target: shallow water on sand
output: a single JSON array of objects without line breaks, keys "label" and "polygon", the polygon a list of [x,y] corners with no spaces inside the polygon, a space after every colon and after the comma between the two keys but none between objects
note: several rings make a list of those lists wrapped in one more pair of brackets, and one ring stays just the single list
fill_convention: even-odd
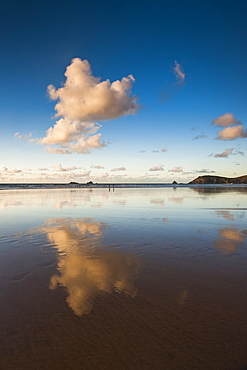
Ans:
[{"label": "shallow water on sand", "polygon": [[184,188],[116,189],[76,189],[4,190],[0,194],[0,369],[229,369],[244,369],[247,365],[247,227],[246,220],[247,188]]}]

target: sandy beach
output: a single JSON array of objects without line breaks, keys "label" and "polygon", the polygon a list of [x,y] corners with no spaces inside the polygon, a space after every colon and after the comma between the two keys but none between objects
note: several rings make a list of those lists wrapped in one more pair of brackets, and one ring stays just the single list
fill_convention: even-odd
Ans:
[{"label": "sandy beach", "polygon": [[246,262],[247,258],[246,193],[238,189],[223,192],[199,191],[189,188],[153,188],[149,189],[116,189],[110,192],[106,189],[59,189],[5,191],[0,193],[1,220],[0,277],[1,314],[0,325],[1,347],[0,369],[8,369],[223,369],[241,369],[247,366],[246,340],[247,334],[246,309]]}]

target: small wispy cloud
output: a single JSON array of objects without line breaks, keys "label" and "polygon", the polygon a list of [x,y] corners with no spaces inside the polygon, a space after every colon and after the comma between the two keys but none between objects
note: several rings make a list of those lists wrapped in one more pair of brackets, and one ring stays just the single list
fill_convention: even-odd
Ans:
[{"label": "small wispy cloud", "polygon": [[79,167],[73,166],[65,168],[59,163],[58,162],[55,166],[54,170],[58,172],[73,171],[79,169]]},{"label": "small wispy cloud", "polygon": [[208,169],[200,169],[202,170],[197,170],[194,172],[199,173],[215,173],[216,171]]},{"label": "small wispy cloud", "polygon": [[180,172],[183,172],[183,170],[182,166],[177,166],[175,167],[171,168],[173,169],[168,170],[168,172],[178,172],[176,173]]},{"label": "small wispy cloud", "polygon": [[164,171],[164,166],[165,165],[161,164],[157,166],[155,166],[149,169],[149,171]]},{"label": "small wispy cloud", "polygon": [[233,154],[233,150],[235,149],[231,148],[228,148],[230,149],[225,149],[225,151],[221,153],[217,154],[214,154],[214,158],[227,158],[231,155]]},{"label": "small wispy cloud", "polygon": [[165,147],[160,150],[163,152],[167,152],[167,148]]},{"label": "small wispy cloud", "polygon": [[202,139],[207,137],[207,135],[203,133],[200,133],[202,134],[193,137],[193,141],[194,140]]},{"label": "small wispy cloud", "polygon": [[22,139],[26,140],[30,140],[32,136],[32,133],[27,134],[23,135],[19,133],[21,132],[16,132],[14,135],[14,137],[21,140]]},{"label": "small wispy cloud", "polygon": [[174,63],[174,67],[173,65],[172,71],[175,76],[176,82],[171,83],[171,84],[160,93],[160,102],[162,103],[166,101],[179,92],[181,89],[185,84],[185,80],[186,76],[180,63],[178,63],[175,59]]},{"label": "small wispy cloud", "polygon": [[110,170],[114,172],[121,171],[126,171],[126,168],[124,167],[117,167],[119,168],[114,168]]},{"label": "small wispy cloud", "polygon": [[243,152],[238,149],[232,148],[227,148],[229,149],[225,149],[225,151],[221,153],[217,154],[214,154],[213,157],[216,158],[227,158],[231,155],[240,155],[244,156],[244,152]]},{"label": "small wispy cloud", "polygon": [[46,151],[52,154],[71,154],[71,151],[67,149],[61,148],[46,147],[45,150]]},{"label": "small wispy cloud", "polygon": [[104,167],[100,165],[91,165],[90,168],[97,169],[104,169]]},{"label": "small wispy cloud", "polygon": [[175,65],[173,69],[173,71],[174,73],[178,84],[181,84],[185,82],[185,73],[183,71],[181,64],[179,64],[176,60],[174,61]]}]

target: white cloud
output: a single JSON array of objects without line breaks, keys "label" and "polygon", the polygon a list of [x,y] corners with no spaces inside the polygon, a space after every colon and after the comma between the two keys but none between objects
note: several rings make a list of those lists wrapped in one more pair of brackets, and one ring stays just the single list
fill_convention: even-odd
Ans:
[{"label": "white cloud", "polygon": [[247,130],[244,130],[243,126],[240,121],[237,121],[235,117],[234,117],[232,113],[225,113],[224,115],[220,116],[212,121],[211,125],[216,125],[219,127],[226,127],[217,132],[218,137],[215,137],[220,140],[234,140],[238,138],[246,138],[247,136]]},{"label": "white cloud", "polygon": [[185,80],[185,74],[182,69],[182,67],[175,59],[174,64],[175,62],[175,68],[174,66],[173,71],[175,75],[177,81],[179,81],[176,83],[180,84],[184,82]]},{"label": "white cloud", "polygon": [[217,139],[222,140],[234,140],[238,138],[246,138],[247,136],[247,128],[245,131],[242,125],[237,125],[239,126],[227,127],[217,132],[218,137],[217,138]]},{"label": "white cloud", "polygon": [[181,166],[177,166],[172,169],[168,170],[168,172],[183,172],[183,170]]},{"label": "white cloud", "polygon": [[68,154],[74,152],[80,153],[84,153],[89,154],[93,149],[100,148],[106,146],[105,142],[100,142],[101,134],[95,134],[101,126],[100,124],[91,122],[81,122],[77,121],[71,122],[66,118],[62,118],[57,121],[55,125],[47,130],[45,137],[39,140],[39,143],[43,144],[56,145],[60,145],[59,149],[55,147],[47,147],[47,151],[54,154]]},{"label": "white cloud", "polygon": [[65,74],[66,80],[62,87],[56,89],[53,85],[49,85],[47,89],[51,99],[59,101],[55,104],[56,117],[61,117],[54,125],[47,130],[45,137],[41,138],[38,142],[44,145],[54,145],[59,147],[48,147],[47,152],[59,154],[68,154],[73,152],[89,154],[92,150],[106,146],[105,142],[101,142],[101,134],[96,134],[102,125],[95,123],[94,120],[101,121],[118,118],[122,116],[135,113],[140,108],[136,102],[137,97],[131,94],[131,88],[135,78],[131,75],[122,78],[121,81],[117,80],[111,83],[109,80],[102,81],[92,75],[91,68],[88,61],[75,58],[67,68]]},{"label": "white cloud", "polygon": [[107,145],[103,142],[100,142],[101,136],[101,134],[96,134],[98,135],[95,135],[87,137],[83,136],[79,139],[78,138],[77,142],[71,145],[70,148],[72,152],[87,154],[92,153],[90,152],[94,149],[105,147]]},{"label": "white cloud", "polygon": [[229,126],[236,125],[240,124],[241,122],[236,120],[232,113],[226,113],[213,120],[211,124],[214,125],[220,126],[221,127],[225,127]]},{"label": "white cloud", "polygon": [[104,167],[100,165],[91,165],[90,168],[99,169],[104,169]]},{"label": "white cloud", "polygon": [[81,134],[95,134],[101,126],[100,124],[89,122],[70,121],[66,118],[60,118],[54,126],[49,128],[46,132],[46,136],[42,139],[40,141],[41,144],[49,144],[53,145],[60,144],[60,145],[69,143],[78,140],[81,136]]},{"label": "white cloud", "polygon": [[0,168],[0,172],[7,174],[13,174],[20,173],[23,171],[20,169],[9,169],[5,166],[3,166]]},{"label": "white cloud", "polygon": [[149,169],[149,171],[164,171],[164,165],[160,164],[161,165],[155,166]]},{"label": "white cloud", "polygon": [[114,119],[126,115],[135,113],[139,107],[136,102],[136,96],[131,96],[131,89],[132,85],[135,80],[133,76],[124,77],[121,81],[117,80],[112,83],[108,80],[101,82],[99,78],[95,78],[92,74],[90,65],[88,61],[75,58],[67,68],[65,73],[66,81],[62,87],[57,89],[52,85],[48,85],[48,92],[52,100],[59,100],[55,107],[57,117],[65,117],[71,121],[89,121]]},{"label": "white cloud", "polygon": [[2,166],[0,169],[0,172],[8,172],[8,168],[6,166]]},{"label": "white cloud", "polygon": [[126,168],[124,167],[117,167],[119,168],[114,168],[110,170],[113,171],[115,172],[118,171],[126,171]]}]

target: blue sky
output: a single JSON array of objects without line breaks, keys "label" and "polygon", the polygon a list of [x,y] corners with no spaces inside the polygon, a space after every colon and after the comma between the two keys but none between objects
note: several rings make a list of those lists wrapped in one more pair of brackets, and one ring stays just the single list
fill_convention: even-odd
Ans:
[{"label": "blue sky", "polygon": [[[83,1],[75,0],[67,1],[1,0],[0,5],[0,20],[1,54],[0,62],[1,86],[0,135],[1,141],[0,182],[86,182],[90,180],[98,182],[187,182],[200,175],[213,174],[232,177],[246,174],[247,138],[247,75],[246,70],[247,48],[247,1],[208,1],[200,2],[196,0],[178,1]],[[48,92],[48,85],[54,85]]]}]

